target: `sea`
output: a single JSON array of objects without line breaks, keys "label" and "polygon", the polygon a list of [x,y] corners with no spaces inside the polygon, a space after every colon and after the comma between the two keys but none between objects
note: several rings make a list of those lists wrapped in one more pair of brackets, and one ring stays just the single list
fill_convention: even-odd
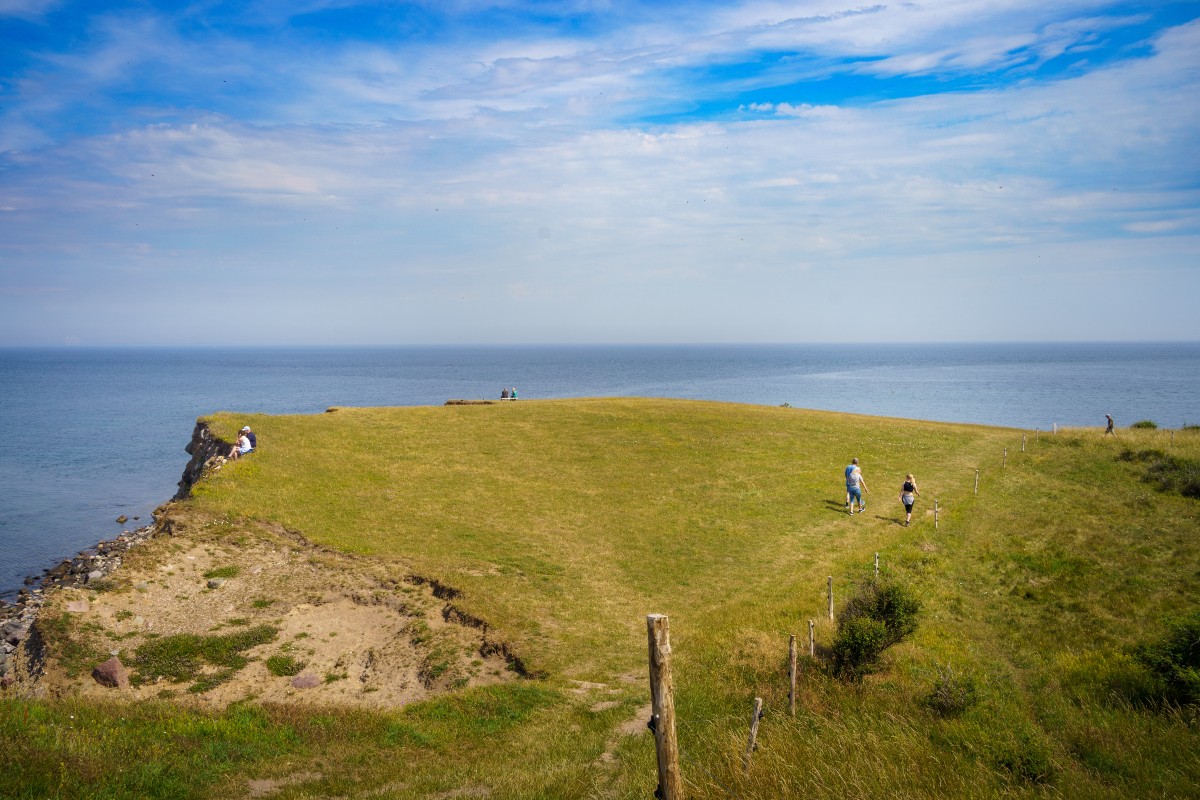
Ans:
[{"label": "sea", "polygon": [[1109,412],[1121,427],[1146,418],[1167,429],[1200,421],[1200,343],[1024,343],[1020,344],[835,344],[328,347],[244,348],[0,349],[0,599],[11,600],[25,579],[130,528],[150,523],[154,508],[172,497],[189,456],[184,452],[197,417],[220,411],[281,414],[320,413],[330,406],[438,406],[450,399],[499,398],[502,389],[516,387],[521,399],[622,396],[700,399],[1047,430],[1057,426],[1102,426]]}]

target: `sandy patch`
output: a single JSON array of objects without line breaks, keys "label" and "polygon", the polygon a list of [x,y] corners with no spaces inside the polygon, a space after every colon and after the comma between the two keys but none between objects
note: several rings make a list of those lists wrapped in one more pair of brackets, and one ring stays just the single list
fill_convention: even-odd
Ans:
[{"label": "sandy patch", "polygon": [[[142,698],[167,697],[218,706],[246,699],[275,702],[395,707],[451,689],[514,679],[517,675],[478,628],[454,622],[462,617],[425,582],[406,573],[401,566],[348,556],[311,545],[297,535],[268,525],[206,521],[187,517],[173,520],[171,536],[158,536],[135,550],[111,577],[112,590],[62,589],[47,604],[42,614],[69,613],[74,638],[85,641],[99,653],[116,654],[135,676],[132,687],[119,690],[102,687],[89,676],[91,666],[70,678],[57,659],[51,640],[41,685],[50,694]],[[273,640],[243,652],[251,661],[229,680],[201,693],[188,692],[190,682],[176,683],[146,672],[136,653],[144,643],[177,634],[225,635],[266,625],[276,630]],[[298,675],[276,675],[267,666],[272,657],[295,666],[304,665]],[[202,674],[214,674],[217,668],[205,667]]]}]

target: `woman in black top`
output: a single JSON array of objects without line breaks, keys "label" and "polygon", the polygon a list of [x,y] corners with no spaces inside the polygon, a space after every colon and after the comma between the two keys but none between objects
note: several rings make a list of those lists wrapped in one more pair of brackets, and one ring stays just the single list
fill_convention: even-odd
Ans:
[{"label": "woman in black top", "polygon": [[914,477],[910,472],[901,486],[899,499],[904,505],[906,513],[905,527],[910,525],[913,506],[915,501],[915,497],[921,495],[915,483]]}]

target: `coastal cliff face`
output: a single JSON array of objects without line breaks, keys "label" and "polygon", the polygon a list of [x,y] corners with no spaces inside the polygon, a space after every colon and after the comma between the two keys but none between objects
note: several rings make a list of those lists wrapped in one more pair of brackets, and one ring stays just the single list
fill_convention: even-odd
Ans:
[{"label": "coastal cliff face", "polygon": [[192,487],[209,471],[214,467],[224,463],[226,457],[232,448],[231,444],[215,436],[204,421],[197,421],[191,440],[185,450],[191,457],[178,484],[179,488],[172,499],[181,500],[189,497]]}]

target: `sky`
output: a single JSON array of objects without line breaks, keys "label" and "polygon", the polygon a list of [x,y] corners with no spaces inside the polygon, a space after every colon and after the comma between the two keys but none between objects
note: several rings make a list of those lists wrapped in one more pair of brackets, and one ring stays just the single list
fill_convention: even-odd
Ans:
[{"label": "sky", "polygon": [[1029,341],[1200,340],[1200,3],[1083,0],[783,1],[432,0],[363,3],[352,0],[135,1],[0,0],[0,346]]}]

